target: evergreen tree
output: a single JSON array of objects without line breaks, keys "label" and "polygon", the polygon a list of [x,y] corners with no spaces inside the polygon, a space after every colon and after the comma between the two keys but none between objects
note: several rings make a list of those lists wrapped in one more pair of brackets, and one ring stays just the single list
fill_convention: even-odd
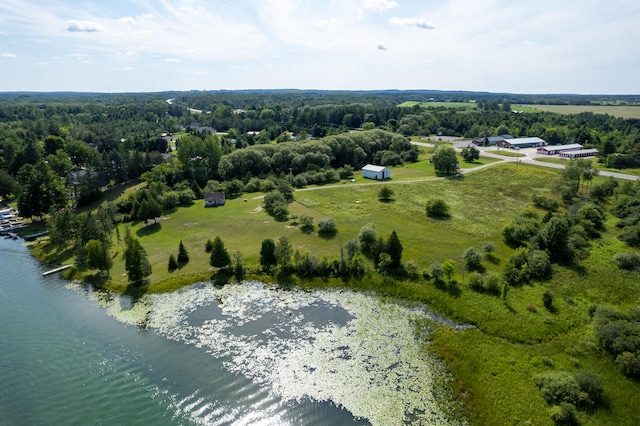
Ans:
[{"label": "evergreen tree", "polygon": [[401,264],[403,247],[395,231],[393,231],[385,245],[385,251],[390,257],[390,261],[389,268],[398,268]]},{"label": "evergreen tree", "polygon": [[259,262],[263,269],[264,270],[268,270],[277,264],[277,260],[275,254],[275,243],[273,239],[267,238],[262,241],[260,253],[260,258]]},{"label": "evergreen tree", "polygon": [[168,261],[168,269],[170,272],[173,271],[179,267],[178,263],[174,255],[172,254],[171,254]]},{"label": "evergreen tree", "polygon": [[189,256],[187,251],[181,239],[179,245],[179,250],[177,260],[180,263],[185,263],[189,261]]},{"label": "evergreen tree", "polygon": [[210,262],[211,266],[221,268],[225,268],[230,265],[231,259],[228,252],[225,247],[223,242],[218,235],[214,241],[212,251],[211,249]]}]

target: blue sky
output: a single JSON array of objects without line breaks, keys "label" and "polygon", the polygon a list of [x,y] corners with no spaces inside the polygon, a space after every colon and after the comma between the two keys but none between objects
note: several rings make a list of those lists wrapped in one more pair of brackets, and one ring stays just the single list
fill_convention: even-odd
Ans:
[{"label": "blue sky", "polygon": [[113,0],[107,1],[41,0],[2,0],[0,7],[0,91],[63,91],[136,92],[173,90],[258,89],[288,88],[365,90],[380,89],[426,89],[534,93],[640,94],[640,2],[636,0],[325,0]]}]

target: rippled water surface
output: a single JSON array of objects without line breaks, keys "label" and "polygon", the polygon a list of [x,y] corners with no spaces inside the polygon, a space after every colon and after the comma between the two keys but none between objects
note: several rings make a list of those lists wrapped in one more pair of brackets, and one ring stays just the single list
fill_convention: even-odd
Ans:
[{"label": "rippled water surface", "polygon": [[159,424],[264,425],[421,424],[457,424],[447,416],[447,405],[433,386],[444,375],[440,363],[421,350],[421,341],[416,338],[414,321],[428,316],[422,309],[412,309],[381,301],[372,296],[343,291],[309,292],[278,290],[255,282],[230,285],[218,288],[206,282],[169,294],[145,296],[134,304],[129,299],[51,277],[41,277],[42,268],[18,242],[1,239],[0,250],[0,424]]}]

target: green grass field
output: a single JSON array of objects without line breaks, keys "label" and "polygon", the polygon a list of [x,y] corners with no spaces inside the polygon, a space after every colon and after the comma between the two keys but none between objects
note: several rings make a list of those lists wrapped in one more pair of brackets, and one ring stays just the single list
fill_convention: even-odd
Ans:
[{"label": "green grass field", "polygon": [[[616,169],[603,167],[599,164],[597,164],[597,168],[602,171],[605,171],[621,173],[637,176],[640,176],[640,169],[636,169],[632,168],[628,169]],[[569,159],[554,157],[549,158],[536,158],[536,161],[558,164],[566,165],[570,161]],[[595,164],[596,160],[593,160]]]},{"label": "green grass field", "polygon": [[509,149],[505,149],[499,150],[495,149],[497,150],[491,150],[485,151],[488,153],[495,154],[508,157],[525,157],[525,155],[514,151]]},{"label": "green grass field", "polygon": [[[613,254],[626,248],[615,236],[614,220],[608,217],[608,232],[592,244],[590,255],[577,269],[554,265],[554,279],[510,289],[504,302],[500,297],[475,292],[465,285],[466,273],[463,268],[462,253],[469,246],[480,248],[486,240],[497,246],[491,258],[481,263],[486,273],[497,275],[514,251],[502,242],[501,229],[520,210],[531,205],[531,196],[535,193],[553,197],[550,191],[558,171],[527,164],[506,163],[467,174],[459,179],[436,179],[426,151],[421,152],[420,162],[392,170],[393,180],[386,183],[367,182],[363,179],[330,187],[296,191],[290,210],[293,215],[311,215],[316,221],[328,217],[335,219],[339,232],[333,239],[323,239],[316,233],[304,234],[293,220],[278,222],[263,212],[261,194],[246,194],[218,208],[204,208],[202,202],[166,213],[154,225],[131,224],[131,231],[148,251],[153,270],[149,291],[166,291],[191,282],[208,279],[215,271],[208,264],[208,255],[204,250],[205,241],[220,235],[230,253],[241,252],[248,266],[256,265],[262,239],[287,236],[296,250],[311,252],[318,257],[339,258],[341,244],[356,238],[361,226],[373,223],[383,239],[396,230],[404,248],[402,260],[415,262],[419,269],[450,258],[456,261],[456,286],[439,287],[422,279],[398,281],[371,274],[360,281],[318,280],[304,284],[314,286],[346,286],[359,290],[377,292],[380,296],[426,304],[435,311],[474,328],[461,332],[442,327],[433,336],[428,346],[445,360],[455,379],[453,387],[465,402],[473,424],[517,424],[552,425],[549,409],[533,382],[532,375],[551,370],[574,371],[585,368],[600,374],[604,380],[606,405],[593,413],[579,412],[580,424],[591,425],[609,424],[631,425],[640,423],[640,384],[624,377],[617,368],[613,359],[600,349],[595,339],[588,312],[593,303],[601,303],[626,307],[639,304],[640,292],[637,274],[619,271],[611,262]],[[122,247],[114,241],[114,265],[107,287],[124,292],[127,281],[121,257]],[[450,207],[451,217],[446,220],[431,219],[425,215],[425,202],[434,197],[443,197]],[[177,252],[181,238],[190,254],[190,262],[171,274],[167,269],[168,256]],[[378,201],[380,185],[389,185],[395,193],[391,202]],[[552,288],[556,297],[552,312],[543,307],[542,294]]]},{"label": "green grass field", "polygon": [[544,111],[562,114],[577,114],[583,112],[591,112],[597,114],[608,114],[612,116],[623,118],[640,118],[640,106],[614,105],[512,105],[512,110],[517,111],[522,111],[526,113],[531,113]]}]

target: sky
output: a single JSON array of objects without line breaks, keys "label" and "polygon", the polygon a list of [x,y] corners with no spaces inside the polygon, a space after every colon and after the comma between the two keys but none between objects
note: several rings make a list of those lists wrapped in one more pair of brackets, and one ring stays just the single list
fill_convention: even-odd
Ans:
[{"label": "sky", "polygon": [[482,91],[530,94],[557,93],[596,94],[640,94],[640,0],[191,0],[120,0],[98,1],[55,0],[1,0],[0,5],[0,91],[153,92],[171,90],[300,89],[358,90],[417,89]]}]

